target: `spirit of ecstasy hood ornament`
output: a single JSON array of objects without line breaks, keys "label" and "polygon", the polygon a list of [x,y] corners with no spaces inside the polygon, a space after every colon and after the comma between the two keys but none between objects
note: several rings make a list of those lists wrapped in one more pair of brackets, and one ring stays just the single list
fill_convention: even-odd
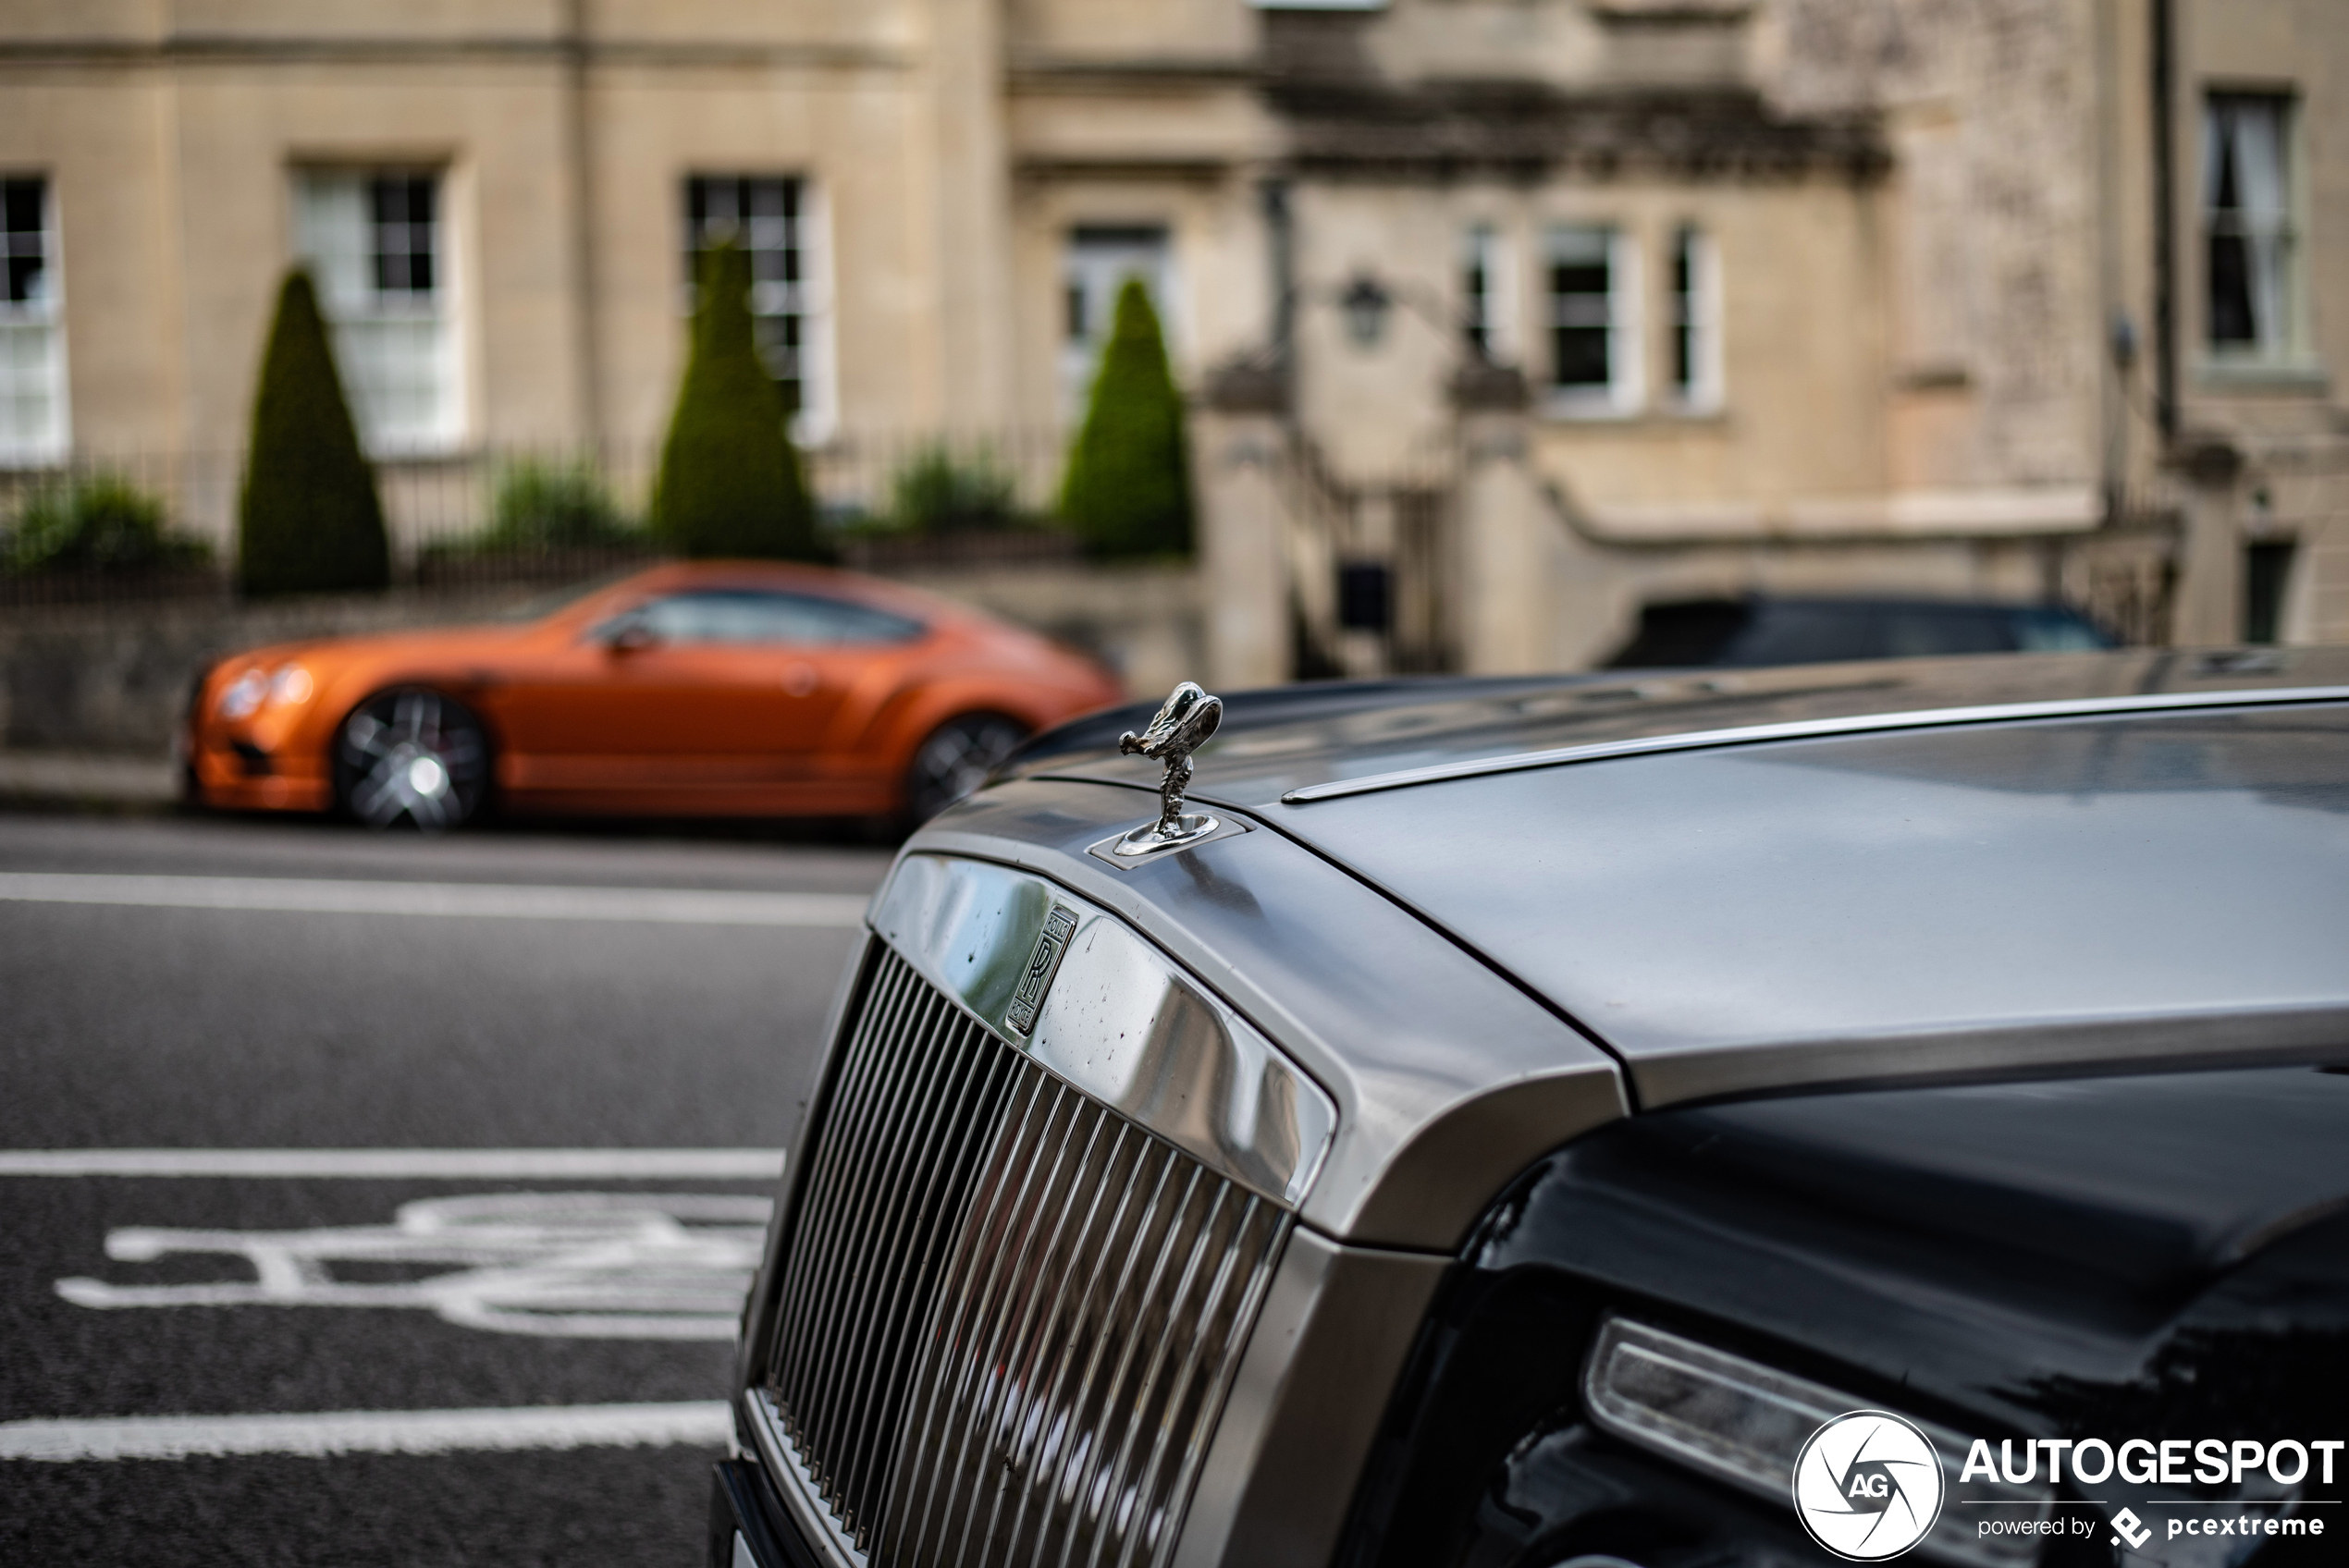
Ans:
[{"label": "spirit of ecstasy hood ornament", "polygon": [[1161,815],[1155,824],[1136,829],[1120,839],[1113,852],[1122,856],[1139,856],[1197,839],[1215,831],[1221,824],[1211,815],[1183,813],[1184,795],[1194,771],[1189,754],[1214,733],[1220,723],[1224,703],[1193,682],[1178,684],[1143,732],[1125,732],[1118,745],[1122,753],[1137,753],[1166,765],[1161,787]]}]

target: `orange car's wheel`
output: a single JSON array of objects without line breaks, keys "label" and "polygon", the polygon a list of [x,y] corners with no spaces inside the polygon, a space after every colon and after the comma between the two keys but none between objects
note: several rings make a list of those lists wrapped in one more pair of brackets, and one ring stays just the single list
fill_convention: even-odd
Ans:
[{"label": "orange car's wheel", "polygon": [[489,778],[489,750],[486,729],[477,717],[461,703],[428,689],[410,688],[382,692],[361,704],[344,722],[338,734],[334,763],[337,802],[354,818],[371,827],[388,827],[403,821],[428,831],[457,827],[476,815],[484,802]]},{"label": "orange car's wheel", "polygon": [[974,791],[1028,734],[1027,728],[1003,715],[980,713],[960,716],[939,726],[916,748],[908,770],[905,787],[906,814],[916,825],[928,820]]}]

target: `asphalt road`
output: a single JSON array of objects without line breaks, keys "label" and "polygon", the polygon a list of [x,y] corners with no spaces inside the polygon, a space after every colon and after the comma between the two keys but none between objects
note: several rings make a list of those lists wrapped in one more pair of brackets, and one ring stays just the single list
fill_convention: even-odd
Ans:
[{"label": "asphalt road", "polygon": [[504,832],[426,840],[306,824],[0,816],[0,1191],[10,1244],[0,1250],[0,1563],[694,1564],[698,1561],[732,1323],[763,1215],[767,1168],[808,1086],[820,1023],[886,851],[814,844]]}]

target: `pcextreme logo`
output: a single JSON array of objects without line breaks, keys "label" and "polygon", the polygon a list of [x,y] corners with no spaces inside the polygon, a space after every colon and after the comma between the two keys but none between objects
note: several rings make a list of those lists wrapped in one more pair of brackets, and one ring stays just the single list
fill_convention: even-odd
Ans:
[{"label": "pcextreme logo", "polygon": [[1926,1537],[1938,1518],[1944,1501],[1944,1472],[1937,1451],[1919,1427],[1898,1415],[1879,1411],[1854,1411],[1825,1423],[1807,1439],[1794,1465],[1792,1489],[1795,1511],[1811,1537],[1826,1550],[1848,1561],[1876,1562],[1898,1556]]}]

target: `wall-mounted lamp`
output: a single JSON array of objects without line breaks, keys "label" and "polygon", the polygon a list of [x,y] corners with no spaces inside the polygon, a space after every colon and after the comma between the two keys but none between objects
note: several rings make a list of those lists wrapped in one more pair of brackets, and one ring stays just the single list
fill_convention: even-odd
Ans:
[{"label": "wall-mounted lamp", "polygon": [[1366,272],[1357,275],[1335,300],[1345,317],[1348,337],[1358,348],[1367,350],[1375,348],[1383,337],[1387,314],[1394,302],[1393,295],[1374,277]]}]

